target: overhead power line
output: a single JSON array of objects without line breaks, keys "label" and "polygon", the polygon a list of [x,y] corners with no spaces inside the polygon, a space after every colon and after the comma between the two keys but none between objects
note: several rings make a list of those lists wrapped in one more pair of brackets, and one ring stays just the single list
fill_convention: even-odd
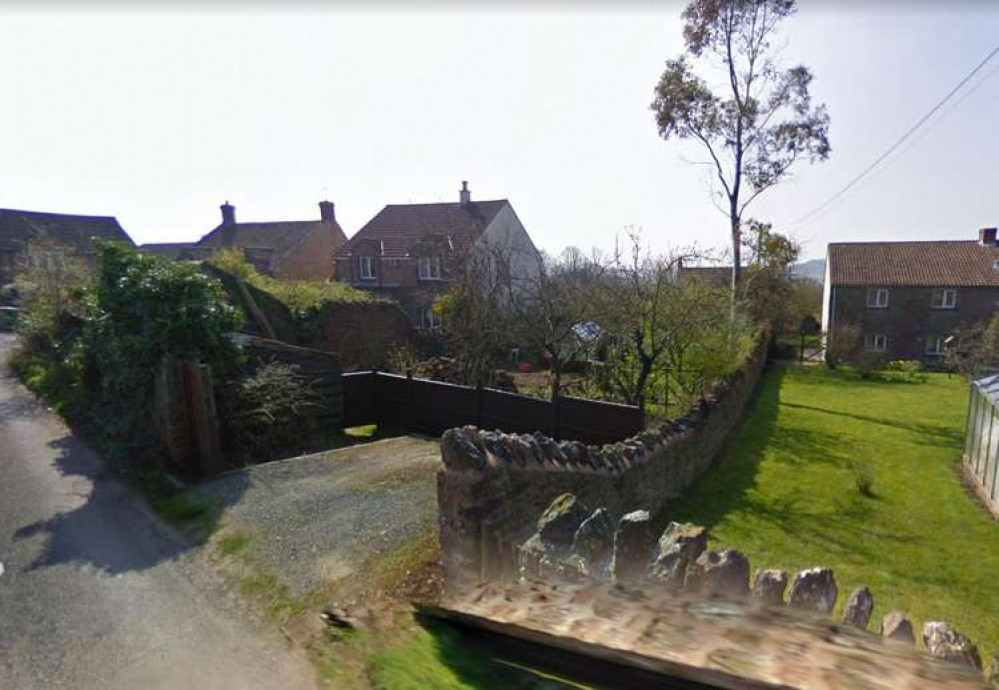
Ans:
[{"label": "overhead power line", "polygon": [[999,53],[999,46],[996,46],[985,58],[922,117],[904,133],[884,152],[843,187],[823,202],[810,211],[791,223],[792,226],[797,226],[808,221],[834,203],[873,171],[880,164],[893,153],[971,80],[989,61]]}]

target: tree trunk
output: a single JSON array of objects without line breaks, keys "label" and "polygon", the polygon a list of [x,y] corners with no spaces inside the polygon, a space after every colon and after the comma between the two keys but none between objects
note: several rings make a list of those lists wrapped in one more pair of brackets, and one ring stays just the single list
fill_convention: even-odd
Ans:
[{"label": "tree trunk", "polygon": [[732,243],[733,253],[733,260],[731,286],[731,295],[733,307],[737,301],[741,275],[741,237],[740,220],[733,210],[731,218]]}]

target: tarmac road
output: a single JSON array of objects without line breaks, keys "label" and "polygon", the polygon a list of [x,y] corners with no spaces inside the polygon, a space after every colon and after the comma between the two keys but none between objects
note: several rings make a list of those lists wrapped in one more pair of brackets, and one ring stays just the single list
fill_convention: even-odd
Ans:
[{"label": "tarmac road", "polygon": [[15,342],[12,335],[0,333],[0,660],[0,690],[102,689],[183,690],[291,690],[315,688],[315,673],[304,658],[272,630],[259,628],[246,613],[238,596],[223,589],[207,565],[147,509],[142,498],[107,474],[98,459],[8,373],[5,362]]}]

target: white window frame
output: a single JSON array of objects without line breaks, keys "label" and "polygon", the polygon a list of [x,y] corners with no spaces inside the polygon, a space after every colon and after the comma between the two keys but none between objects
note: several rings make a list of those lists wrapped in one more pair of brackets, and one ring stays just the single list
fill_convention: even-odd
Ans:
[{"label": "white window frame", "polygon": [[441,280],[440,261],[440,257],[418,257],[418,275],[421,280]]},{"label": "white window frame", "polygon": [[867,290],[866,301],[866,308],[888,308],[889,304],[889,292],[888,288],[870,288]]},{"label": "white window frame", "polygon": [[[946,337],[942,335],[928,335],[926,341],[926,347],[925,351],[927,355],[934,356],[939,356],[944,354],[946,350],[946,342],[945,344]],[[931,350],[931,343],[935,343],[936,347]]]},{"label": "white window frame", "polygon": [[932,290],[931,305],[932,309],[952,309],[956,308],[956,296],[957,290],[952,288],[936,288]]},{"label": "white window frame", "polygon": [[372,280],[376,278],[375,266],[374,261],[374,257],[368,256],[362,256],[360,259],[360,269],[361,279],[368,280]]},{"label": "white window frame", "polygon": [[434,312],[432,306],[419,307],[418,313],[420,325],[419,326],[420,330],[433,331],[439,330],[442,326],[442,320],[440,316]]},{"label": "white window frame", "polygon": [[864,335],[864,350],[868,352],[885,352],[887,349],[887,338],[886,334],[880,333],[869,333]]}]

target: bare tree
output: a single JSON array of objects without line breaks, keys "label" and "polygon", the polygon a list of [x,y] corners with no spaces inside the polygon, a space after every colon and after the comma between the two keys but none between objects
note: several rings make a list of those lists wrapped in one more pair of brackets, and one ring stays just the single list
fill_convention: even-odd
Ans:
[{"label": "bare tree", "polygon": [[604,388],[627,403],[639,406],[644,412],[653,375],[661,365],[668,350],[692,320],[698,319],[701,307],[696,300],[681,299],[684,288],[678,270],[680,264],[698,257],[694,251],[653,254],[642,246],[640,233],[629,231],[630,251],[626,257],[619,256],[603,282],[603,286],[593,297],[599,309],[598,323],[607,331],[607,363],[601,373],[601,383]]},{"label": "bare tree", "polygon": [[558,397],[563,391],[562,379],[566,366],[584,356],[593,347],[601,329],[594,323],[595,312],[592,294],[598,289],[608,267],[596,252],[588,257],[575,247],[569,247],[557,258],[543,254],[539,259],[537,272],[527,280],[521,289],[512,291],[510,299],[518,341],[542,352],[549,360],[549,378],[551,399]]},{"label": "bare tree", "polygon": [[[748,205],[764,192],[788,178],[794,165],[800,160],[817,161],[826,159],[831,151],[828,137],[829,117],[823,105],[812,107],[809,90],[813,75],[803,64],[785,69],[778,61],[779,51],[771,44],[780,22],[795,12],[795,0],[693,0],[683,13],[686,54],[669,61],[656,87],[652,105],[660,136],[667,141],[674,138],[695,140],[707,153],[709,160],[705,162],[713,172],[725,204],[717,206],[729,217],[733,263],[731,294],[733,303],[737,297],[741,266],[741,219]],[[725,84],[715,92],[694,70],[695,62],[707,70],[720,68]]]}]

